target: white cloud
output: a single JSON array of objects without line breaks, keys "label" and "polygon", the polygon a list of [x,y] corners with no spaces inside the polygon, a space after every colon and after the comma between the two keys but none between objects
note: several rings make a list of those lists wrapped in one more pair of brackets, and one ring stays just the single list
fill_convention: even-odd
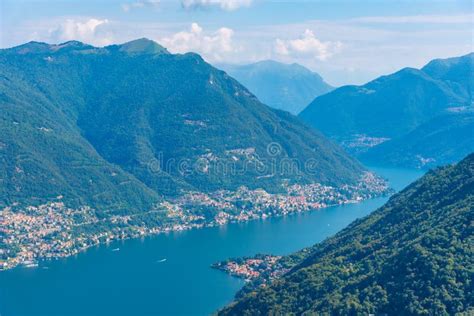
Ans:
[{"label": "white cloud", "polygon": [[248,7],[252,4],[252,0],[182,0],[182,6],[186,9],[206,8],[211,7],[218,7],[223,10],[232,11],[238,9],[242,7]]},{"label": "white cloud", "polygon": [[[255,24],[242,23],[230,29],[223,27],[212,16],[210,21],[204,16],[198,14],[202,22],[189,28],[189,24],[180,20],[160,19],[160,15],[177,14],[183,13],[165,11],[164,7],[154,16],[147,15],[144,19],[107,20],[103,17],[92,16],[62,16],[20,21],[12,25],[7,25],[0,39],[0,46],[5,47],[21,44],[28,40],[44,41],[52,43],[74,39],[100,46],[112,43],[121,43],[141,37],[155,39],[174,52],[194,51],[201,54],[207,61],[214,63],[247,63],[267,59],[272,59],[287,63],[296,62],[318,72],[332,84],[363,83],[380,75],[389,73],[406,66],[421,67],[431,59],[462,55],[472,51],[472,28],[460,23],[468,22],[471,14],[429,16],[425,15],[413,16],[379,16],[355,17],[350,19],[310,20],[300,19],[293,23],[268,23],[263,20]],[[132,3],[138,0],[121,0],[121,3]],[[141,12],[148,9],[134,9]],[[325,59],[331,62],[321,62]],[[164,6],[168,3],[161,1]]]},{"label": "white cloud", "polygon": [[323,61],[330,57],[335,53],[339,51],[342,46],[340,41],[332,42],[328,41],[324,42],[315,37],[314,33],[307,28],[304,33],[300,38],[291,40],[283,40],[279,38],[275,40],[275,53],[288,56],[316,58]]},{"label": "white cloud", "polygon": [[125,3],[121,5],[122,9],[124,12],[128,12],[133,9],[144,8],[156,8],[160,5],[160,0],[139,0],[129,3]]},{"label": "white cloud", "polygon": [[78,21],[73,19],[67,19],[55,28],[49,30],[49,38],[54,41],[64,41],[75,40],[97,45],[107,45],[112,43],[112,39],[108,33],[103,30],[103,27],[109,23],[109,20],[103,19],[90,18],[82,21]]},{"label": "white cloud", "polygon": [[176,53],[195,52],[202,54],[204,58],[214,61],[221,61],[224,55],[235,52],[238,49],[233,45],[232,40],[234,34],[234,30],[224,27],[223,27],[210,34],[206,35],[202,28],[196,23],[192,23],[189,31],[183,31],[176,33],[172,36],[163,38],[159,41],[172,52]]},{"label": "white cloud", "polygon": [[459,15],[423,15],[401,16],[372,16],[356,18],[349,20],[355,22],[367,23],[392,24],[403,24],[408,23],[419,24],[417,23],[426,24],[472,24],[474,20],[474,14],[461,14]]}]

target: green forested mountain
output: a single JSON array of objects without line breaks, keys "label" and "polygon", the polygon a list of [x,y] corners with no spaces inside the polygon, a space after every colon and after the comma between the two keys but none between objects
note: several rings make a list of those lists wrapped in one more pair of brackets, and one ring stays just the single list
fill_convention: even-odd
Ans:
[{"label": "green forested mountain", "polygon": [[[396,157],[400,152],[413,158],[403,160],[404,165],[411,166],[419,164],[419,159],[415,157],[420,155],[422,161],[431,161],[428,166],[438,165],[448,162],[453,162],[467,152],[456,152],[449,159],[444,153],[456,148],[457,138],[438,139],[444,146],[429,156],[422,156],[430,151],[429,144],[424,144],[423,132],[416,131],[417,127],[426,130],[423,124],[428,124],[432,120],[450,122],[452,129],[462,129],[463,121],[452,120],[455,116],[442,117],[453,112],[472,111],[473,104],[474,74],[473,69],[474,53],[460,57],[434,60],[421,69],[406,68],[387,76],[383,76],[362,86],[345,86],[317,98],[300,114],[301,119],[341,143],[351,152],[357,153],[374,150],[370,157],[381,163],[386,163],[389,156],[391,161],[396,161]],[[408,137],[419,144],[416,150],[404,152],[404,147],[398,147],[397,153],[388,150],[404,142]],[[391,140],[393,144],[382,147],[379,143]],[[467,150],[468,153],[474,149],[472,144]],[[439,130],[438,135],[448,136]],[[413,139],[416,135],[421,138]]]},{"label": "green forested mountain", "polygon": [[250,64],[244,65],[222,65],[222,68],[244,85],[264,103],[274,108],[287,111],[296,115],[302,110],[316,97],[330,91],[334,88],[326,83],[321,76],[298,64],[285,64],[270,60]]},{"label": "green forested mountain", "polygon": [[456,165],[442,167],[430,172],[394,196],[383,206],[365,218],[356,221],[339,233],[323,242],[294,255],[290,260],[296,260],[296,265],[285,275],[265,287],[257,289],[220,311],[220,315],[365,315],[472,315],[474,308],[473,282],[474,278],[473,224],[474,218],[474,153],[470,155]]},{"label": "green forested mountain", "polygon": [[[304,183],[317,182],[332,184],[353,183],[362,175],[363,167],[339,148],[286,112],[273,110],[262,104],[245,88],[225,73],[209,65],[198,54],[173,55],[156,43],[144,38],[126,44],[97,48],[75,41],[55,45],[33,42],[0,51],[0,206],[7,206],[18,202],[37,203],[60,196],[70,203],[108,209],[148,209],[164,196],[175,196],[188,190],[205,192],[220,189],[235,189],[242,185],[274,191],[280,188],[283,181]],[[296,163],[298,170],[273,170],[288,159]],[[305,167],[307,160],[312,162],[310,173]]]}]

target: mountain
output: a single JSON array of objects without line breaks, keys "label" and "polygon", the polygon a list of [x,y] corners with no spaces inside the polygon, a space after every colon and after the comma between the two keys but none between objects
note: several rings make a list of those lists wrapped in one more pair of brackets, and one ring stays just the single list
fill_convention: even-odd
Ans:
[{"label": "mountain", "polygon": [[160,196],[130,174],[107,161],[97,153],[96,149],[84,138],[81,131],[77,126],[78,109],[85,106],[84,89],[78,85],[85,79],[80,73],[65,65],[66,56],[94,51],[92,46],[73,41],[57,45],[33,42],[10,49],[2,50],[0,54],[0,105],[1,109],[0,126],[1,198],[0,207],[10,206],[18,203],[29,205],[54,200],[59,196],[64,196],[70,206],[92,205],[105,211],[111,208],[118,212],[128,210],[151,209],[153,204],[161,200]]},{"label": "mountain", "polygon": [[473,275],[474,255],[472,246],[474,239],[472,224],[474,217],[474,153],[455,165],[443,167],[430,172],[394,196],[383,206],[365,218],[357,220],[341,232],[321,243],[295,254],[292,259],[300,258],[289,272],[264,287],[258,288],[220,311],[220,315],[311,315],[315,314],[342,315],[374,314],[380,315],[471,315],[474,311]]},{"label": "mountain", "polygon": [[282,191],[282,184],[307,184],[316,182],[335,186],[357,183],[366,171],[361,165],[320,134],[307,127],[289,113],[271,109],[261,103],[244,87],[224,72],[209,65],[197,54],[174,55],[155,42],[144,38],[127,43],[98,48],[75,41],[55,45],[33,42],[0,51],[0,193],[0,207],[35,204],[55,200],[58,196],[69,205],[78,206],[87,205],[109,214],[149,210],[165,198],[176,197],[188,192],[212,192],[218,190],[236,190],[242,186],[276,192]]},{"label": "mountain", "polygon": [[289,113],[272,109],[262,103],[243,86],[224,72],[209,65],[197,54],[174,55],[158,44],[145,38],[127,43],[99,48],[75,41],[55,45],[33,42],[9,49],[0,50],[0,269],[8,269],[40,259],[66,257],[103,242],[163,232],[215,225],[307,210],[334,204],[354,202],[386,193],[388,188],[385,182],[370,172],[336,145]]},{"label": "mountain", "polygon": [[115,48],[122,52],[126,52],[129,54],[169,54],[166,48],[151,40],[144,38],[139,39],[128,42],[121,45],[110,46],[107,48],[111,49]]},{"label": "mountain", "polygon": [[[306,122],[342,144],[350,152],[358,154],[391,139],[399,143],[410,133],[420,135],[414,130],[439,116],[463,109],[470,111],[473,106],[472,98],[474,83],[473,67],[474,53],[460,57],[434,60],[421,69],[406,68],[387,76],[383,76],[362,86],[345,86],[317,98],[298,116]],[[450,139],[446,146],[440,149],[447,152],[452,144],[454,148],[456,139]],[[433,156],[437,165],[446,162],[442,157]],[[406,162],[410,165],[416,164],[415,160]],[[418,144],[423,144],[421,139],[417,139]],[[429,149],[420,148],[421,152]],[[379,162],[384,162],[381,155]],[[459,157],[462,153],[452,156]]]},{"label": "mountain", "polygon": [[437,59],[430,62],[422,68],[422,71],[426,73],[432,77],[445,82],[451,86],[451,87],[456,93],[461,95],[465,98],[472,100],[474,93],[474,65],[473,61],[474,57],[474,53],[471,53],[464,56],[444,59]]},{"label": "mountain", "polygon": [[302,110],[316,97],[334,89],[322,79],[321,76],[298,64],[285,64],[270,60],[266,60],[251,64],[243,65],[222,65],[221,67],[245,86],[260,99],[259,100],[273,108],[284,110],[296,115]]},{"label": "mountain", "polygon": [[474,151],[474,113],[473,109],[461,109],[463,108],[440,115],[417,127],[412,131],[402,136],[373,147],[366,152],[360,155],[360,159],[365,162],[371,164],[377,164],[382,161],[386,164],[402,167],[423,168],[431,167],[442,164],[447,164],[455,161],[459,161],[469,153]]}]

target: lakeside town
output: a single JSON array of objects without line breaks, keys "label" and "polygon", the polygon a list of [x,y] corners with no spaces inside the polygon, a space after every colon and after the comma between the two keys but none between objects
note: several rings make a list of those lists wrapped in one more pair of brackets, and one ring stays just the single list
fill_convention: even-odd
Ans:
[{"label": "lakeside town", "polygon": [[234,258],[213,264],[211,267],[225,272],[233,276],[243,279],[248,282],[259,280],[271,280],[280,276],[287,272],[288,269],[279,264],[279,260],[283,257],[278,256],[258,254],[253,257]]},{"label": "lakeside town", "polygon": [[367,171],[356,185],[344,185],[338,188],[317,183],[304,185],[294,184],[284,184],[285,193],[273,194],[261,189],[252,190],[246,187],[241,187],[234,191],[222,190],[210,193],[190,192],[174,200],[163,201],[154,210],[124,216],[116,215],[106,217],[98,216],[94,210],[86,206],[75,209],[67,207],[60,196],[54,201],[36,206],[21,207],[17,206],[7,207],[0,211],[0,269],[6,270],[17,266],[36,267],[41,260],[67,257],[78,253],[92,246],[116,240],[132,238],[167,232],[221,225],[234,222],[239,222],[319,209],[331,206],[357,202],[386,194],[391,192],[386,181]]}]

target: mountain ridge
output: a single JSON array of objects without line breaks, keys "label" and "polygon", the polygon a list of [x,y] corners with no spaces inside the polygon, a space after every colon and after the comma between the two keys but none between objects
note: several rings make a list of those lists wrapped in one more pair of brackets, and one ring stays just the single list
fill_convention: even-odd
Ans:
[{"label": "mountain ridge", "polygon": [[[389,146],[379,145],[384,142],[391,142],[400,143],[401,139],[421,126],[440,116],[449,115],[451,111],[462,108],[471,109],[474,105],[472,98],[472,93],[474,85],[474,76],[471,71],[474,64],[474,53],[458,57],[434,60],[421,69],[409,68],[404,68],[392,74],[380,77],[361,86],[344,86],[315,99],[298,117],[344,146],[350,152],[360,157],[373,150],[380,153],[383,147],[388,150]],[[420,156],[431,161],[425,168],[455,161],[474,148],[470,147],[465,151],[453,155],[448,159],[437,155],[424,157],[423,153],[429,149],[422,147],[411,156]],[[385,152],[384,157],[392,156],[389,160],[394,161],[396,153]],[[406,164],[413,166],[418,162],[413,159]],[[449,147],[443,147],[442,150],[449,150]],[[457,141],[451,138],[451,143]],[[372,161],[376,158],[374,153]],[[419,143],[423,145],[420,138]],[[380,159],[378,163],[384,162]]]},{"label": "mountain ridge", "polygon": [[[70,256],[101,242],[169,231],[216,225],[323,207],[333,204],[353,202],[387,193],[386,183],[369,171],[335,144],[287,112],[272,109],[262,103],[236,80],[205,62],[199,55],[192,53],[173,55],[162,51],[160,47],[145,40],[126,45],[125,52],[118,46],[95,48],[76,42],[50,46],[34,43],[18,48],[0,51],[0,204],[2,227],[0,235],[8,243],[0,243],[1,259],[6,256],[7,268],[38,258]],[[30,231],[26,237],[21,231]]]}]

